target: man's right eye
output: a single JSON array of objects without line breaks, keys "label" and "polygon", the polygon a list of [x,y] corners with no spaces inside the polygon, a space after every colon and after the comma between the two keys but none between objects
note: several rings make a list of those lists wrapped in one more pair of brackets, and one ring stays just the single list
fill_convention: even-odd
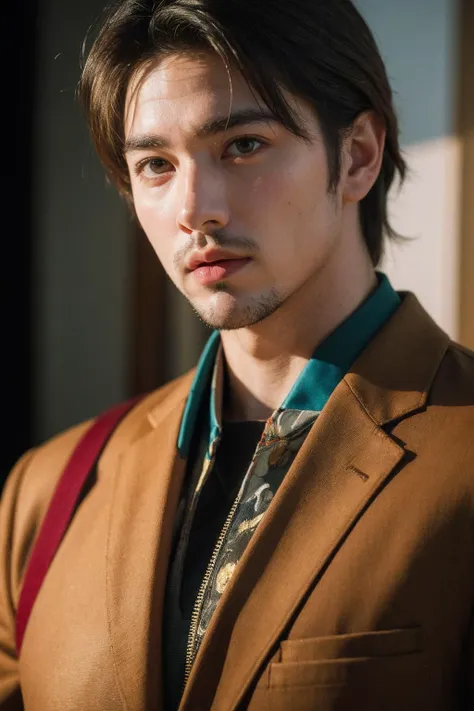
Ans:
[{"label": "man's right eye", "polygon": [[148,179],[152,179],[168,171],[170,167],[170,163],[164,159],[158,158],[149,158],[137,163],[135,170],[137,175],[142,175]]}]

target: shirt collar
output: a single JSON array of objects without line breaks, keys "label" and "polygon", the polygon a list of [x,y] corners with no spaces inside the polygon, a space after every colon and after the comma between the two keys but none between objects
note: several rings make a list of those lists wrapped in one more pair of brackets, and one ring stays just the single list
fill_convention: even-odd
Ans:
[{"label": "shirt collar", "polygon": [[[311,358],[281,406],[280,410],[321,411],[332,393],[361,352],[401,303],[401,299],[384,274],[377,273],[378,286],[368,298],[338,327],[316,348]],[[210,391],[209,404],[210,442],[216,442],[219,437],[222,425],[220,418],[222,399],[223,375],[223,356],[220,344],[220,333],[215,330],[208,341],[200,359],[184,412],[178,440],[178,451],[183,458],[188,456],[192,437],[202,399]]]},{"label": "shirt collar", "polygon": [[[185,407],[181,424],[177,446],[180,454],[184,459],[188,456],[191,444],[192,437],[198,416],[202,399],[208,391],[215,368],[216,359],[216,355],[220,345],[220,335],[219,331],[214,331],[205,346],[197,366],[197,370],[191,387]],[[211,414],[214,409],[215,397],[210,397]],[[211,426],[211,430],[215,428]]]},{"label": "shirt collar", "polygon": [[350,367],[377,332],[399,306],[402,301],[385,275],[378,273],[378,286],[366,300],[338,327],[318,346],[281,407],[287,409],[321,411],[335,388],[348,371]]}]

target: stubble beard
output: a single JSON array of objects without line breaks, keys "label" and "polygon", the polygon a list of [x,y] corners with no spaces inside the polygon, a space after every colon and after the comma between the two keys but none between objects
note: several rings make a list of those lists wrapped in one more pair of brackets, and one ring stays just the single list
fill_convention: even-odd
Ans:
[{"label": "stubble beard", "polygon": [[[244,304],[239,304],[236,299],[233,304],[225,308],[214,305],[201,309],[197,304],[190,300],[191,306],[198,317],[209,329],[226,330],[235,330],[250,327],[259,323],[273,314],[283,304],[283,299],[274,287],[267,294],[259,297],[249,297]],[[228,286],[223,282],[214,285],[212,290],[215,294],[228,292]]]}]

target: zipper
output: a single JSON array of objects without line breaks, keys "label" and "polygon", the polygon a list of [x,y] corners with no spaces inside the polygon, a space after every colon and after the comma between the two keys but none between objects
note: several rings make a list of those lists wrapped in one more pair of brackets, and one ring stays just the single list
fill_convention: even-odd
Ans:
[{"label": "zipper", "polygon": [[[199,620],[202,610],[205,595],[209,581],[215,569],[217,560],[231,524],[234,518],[236,510],[241,501],[249,479],[253,473],[260,449],[266,446],[264,439],[265,434],[268,428],[269,420],[265,428],[264,432],[255,452],[251,463],[243,479],[242,484],[219,536],[198,592],[193,609],[188,637],[185,666],[184,681],[182,689],[183,693],[189,678],[195,657],[194,649]],[[315,421],[303,425],[302,433],[307,426],[308,431]],[[275,439],[281,438],[276,436]]]},{"label": "zipper", "polygon": [[191,618],[190,630],[188,637],[185,667],[183,690],[184,690],[190,675],[195,656],[194,649],[197,630],[205,594],[211,576],[215,568],[216,562],[238,506],[242,498],[248,478],[254,467],[251,465],[243,481],[238,494],[234,502],[220,534],[204,576],[196,599]]}]

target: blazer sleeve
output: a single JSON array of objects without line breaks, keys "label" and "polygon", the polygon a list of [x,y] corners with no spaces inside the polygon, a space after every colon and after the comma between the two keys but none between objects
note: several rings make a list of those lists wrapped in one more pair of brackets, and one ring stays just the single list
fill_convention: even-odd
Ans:
[{"label": "blazer sleeve", "polygon": [[15,541],[15,523],[18,501],[24,477],[34,451],[25,454],[12,471],[7,480],[0,503],[0,711],[23,711],[24,707],[21,693],[18,663],[15,638],[15,618],[24,564],[24,555],[17,556]]}]

